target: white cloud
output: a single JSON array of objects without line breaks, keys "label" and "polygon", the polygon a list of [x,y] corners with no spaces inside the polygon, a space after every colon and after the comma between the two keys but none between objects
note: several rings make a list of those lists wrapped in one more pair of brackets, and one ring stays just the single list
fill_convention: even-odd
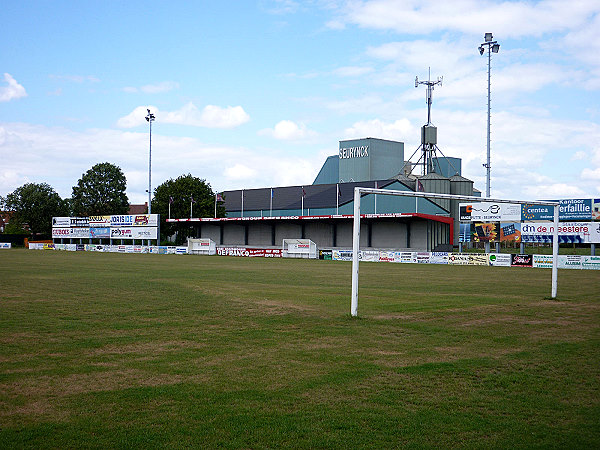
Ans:
[{"label": "white cloud", "polygon": [[239,163],[227,168],[224,171],[224,175],[228,178],[235,180],[246,180],[255,177],[257,173],[256,170],[250,168],[242,164]]},{"label": "white cloud", "polygon": [[121,118],[117,121],[117,126],[124,128],[131,128],[146,123],[145,117],[147,114],[147,109],[150,109],[155,116],[157,122],[186,125],[199,127],[212,128],[233,128],[243,124],[249,121],[250,117],[241,106],[229,107],[222,108],[218,106],[210,105],[205,106],[201,112],[191,101],[180,109],[175,111],[161,111],[157,108],[152,106],[141,106],[137,107],[129,114]]},{"label": "white cloud", "polygon": [[273,129],[264,129],[259,131],[258,134],[272,137],[279,140],[298,140],[314,136],[316,133],[310,130],[302,123],[299,124],[293,121],[287,120],[283,120],[278,122]]},{"label": "white cloud", "polygon": [[0,102],[7,102],[11,100],[16,99],[27,96],[25,88],[21,85],[8,73],[4,73],[4,79],[8,86],[0,86]]},{"label": "white cloud", "polygon": [[403,141],[406,137],[418,132],[411,124],[409,120],[405,119],[401,119],[387,123],[378,119],[357,122],[343,132],[346,139],[356,138],[373,137],[394,140]]},{"label": "white cloud", "polygon": [[600,10],[598,3],[593,1],[573,2],[562,2],[554,0],[545,0],[535,3],[524,1],[498,1],[458,0],[448,2],[443,0],[426,2],[415,0],[374,0],[346,2],[339,10],[339,17],[329,22],[339,29],[342,23],[357,25],[364,28],[391,30],[406,34],[428,34],[438,31],[451,31],[472,34],[482,34],[482,30],[495,30],[498,36],[516,38],[531,36],[540,36],[545,33],[577,29],[589,18]]}]

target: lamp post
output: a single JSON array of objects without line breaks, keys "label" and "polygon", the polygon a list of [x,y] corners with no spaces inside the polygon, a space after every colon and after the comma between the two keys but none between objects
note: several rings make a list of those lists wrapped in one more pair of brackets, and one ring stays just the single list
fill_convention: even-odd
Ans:
[{"label": "lamp post", "polygon": [[147,109],[148,114],[145,118],[149,124],[149,176],[148,199],[148,214],[151,214],[151,196],[152,192],[151,187],[151,137],[152,123],[155,119],[155,115],[150,112],[150,109]]},{"label": "lamp post", "polygon": [[491,53],[499,53],[500,44],[493,40],[492,33],[485,33],[484,40],[486,41],[480,45],[479,49],[480,55],[484,54],[486,45],[488,50],[488,93],[487,116],[487,161],[484,165],[486,168],[486,197],[490,198],[490,175],[491,171],[490,154],[490,129],[491,105],[490,101],[491,97],[490,79],[491,75]]}]

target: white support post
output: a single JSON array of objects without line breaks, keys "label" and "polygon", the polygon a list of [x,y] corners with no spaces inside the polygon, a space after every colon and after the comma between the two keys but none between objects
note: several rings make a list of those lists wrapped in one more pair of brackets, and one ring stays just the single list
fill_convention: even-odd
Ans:
[{"label": "white support post", "polygon": [[351,311],[351,316],[355,317],[357,316],[358,296],[359,263],[360,233],[360,200],[361,196],[359,187],[355,187],[354,196],[354,206],[353,229],[353,249],[352,272],[352,288]]},{"label": "white support post", "polygon": [[558,238],[559,214],[559,208],[558,204],[554,206],[554,213],[553,246],[553,251],[552,274],[552,284],[551,297],[555,299],[557,294],[558,258],[558,251],[559,247]]}]

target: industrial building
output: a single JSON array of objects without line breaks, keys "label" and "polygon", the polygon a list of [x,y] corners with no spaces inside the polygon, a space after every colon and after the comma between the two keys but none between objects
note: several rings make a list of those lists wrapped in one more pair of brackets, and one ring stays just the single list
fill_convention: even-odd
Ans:
[{"label": "industrial building", "polygon": [[[205,218],[171,219],[170,222],[181,222],[193,228],[192,234],[199,238],[208,238],[223,246],[280,247],[283,239],[311,239],[321,249],[346,249],[352,247],[352,222],[354,186],[362,186],[382,189],[464,195],[480,195],[479,191],[474,190],[472,181],[461,176],[461,159],[437,155],[436,137],[438,131],[430,123],[422,128],[421,158],[415,164],[405,160],[403,142],[371,138],[340,141],[337,155],[328,156],[312,185],[226,191],[222,193],[227,218]],[[446,200],[431,200],[424,198],[398,197],[368,194],[361,199],[361,214],[365,215],[361,223],[361,248],[421,251],[449,251],[458,242],[459,224],[459,208],[457,202]],[[413,174],[420,167],[421,175]]]}]

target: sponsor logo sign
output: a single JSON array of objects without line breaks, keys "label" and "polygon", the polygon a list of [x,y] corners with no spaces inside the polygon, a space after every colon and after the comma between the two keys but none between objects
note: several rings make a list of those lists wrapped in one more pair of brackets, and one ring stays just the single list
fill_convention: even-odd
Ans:
[{"label": "sponsor logo sign", "polygon": [[559,201],[559,220],[592,220],[592,199],[568,199]]},{"label": "sponsor logo sign", "polygon": [[380,253],[379,251],[366,250],[360,252],[360,257],[361,261],[370,262],[375,262],[379,261]]},{"label": "sponsor logo sign", "polygon": [[449,264],[454,265],[468,265],[469,263],[469,255],[465,254],[456,253],[452,253],[450,254],[449,255]]},{"label": "sponsor logo sign", "polygon": [[0,243],[0,249],[10,249],[11,247],[11,243]]},{"label": "sponsor logo sign", "polygon": [[552,268],[553,259],[553,255],[533,255],[533,267],[536,268]]},{"label": "sponsor logo sign", "polygon": [[543,205],[525,204],[521,204],[521,221],[538,220],[554,220],[554,207],[550,206]]},{"label": "sponsor logo sign", "polygon": [[391,251],[380,251],[379,254],[379,261],[382,262],[396,262],[396,258],[395,257],[396,253]]},{"label": "sponsor logo sign", "polygon": [[90,227],[90,237],[93,238],[110,238],[111,234],[111,231],[109,227]]},{"label": "sponsor logo sign", "polygon": [[511,266],[516,267],[532,267],[533,265],[533,255],[521,254],[512,254],[511,257]]},{"label": "sponsor logo sign", "polygon": [[52,220],[52,225],[53,229],[54,227],[69,228],[71,223],[70,221],[70,217],[53,217]]},{"label": "sponsor logo sign", "polygon": [[582,269],[582,261],[583,257],[580,255],[558,255],[557,267],[563,269]]},{"label": "sponsor logo sign", "polygon": [[224,256],[254,257],[282,257],[281,249],[261,249],[257,248],[235,247],[217,247],[217,255]]},{"label": "sponsor logo sign", "polygon": [[394,262],[405,263],[416,263],[416,256],[414,252],[395,252],[395,257],[396,261]]},{"label": "sponsor logo sign", "polygon": [[104,216],[88,216],[90,228],[91,227],[106,227],[110,226],[111,219],[110,221],[111,216],[106,215]]},{"label": "sponsor logo sign", "polygon": [[71,228],[80,227],[88,228],[89,226],[89,221],[87,217],[71,217],[70,220],[70,226]]},{"label": "sponsor logo sign", "polygon": [[581,268],[584,269],[600,270],[600,256],[584,256],[583,255],[582,260]]},{"label": "sponsor logo sign", "polygon": [[446,252],[432,252],[431,254],[430,263],[435,264],[448,264],[449,254]]},{"label": "sponsor logo sign", "polygon": [[334,250],[332,252],[332,258],[333,260],[346,261],[352,261],[352,251]]},{"label": "sponsor logo sign", "polygon": [[490,255],[489,253],[489,265],[491,266],[506,267],[510,267],[511,265],[512,259],[510,254],[491,253]]},{"label": "sponsor logo sign", "polygon": [[431,259],[431,254],[428,252],[417,252],[416,255],[416,262],[422,264],[422,263],[429,264]]},{"label": "sponsor logo sign", "polygon": [[122,227],[124,228],[110,228],[110,237],[113,239],[157,239],[157,228],[153,227],[134,227],[128,228]]},{"label": "sponsor logo sign", "polygon": [[[592,222],[564,222],[559,224],[558,231],[559,243],[600,243],[600,223]],[[553,224],[545,222],[533,222],[531,223],[523,223],[521,227],[522,242],[551,243],[554,229]]]},{"label": "sponsor logo sign", "polygon": [[460,221],[480,221],[484,222],[491,221],[521,221],[521,204],[505,203],[483,202],[478,202],[476,203],[463,203],[459,204]]}]

